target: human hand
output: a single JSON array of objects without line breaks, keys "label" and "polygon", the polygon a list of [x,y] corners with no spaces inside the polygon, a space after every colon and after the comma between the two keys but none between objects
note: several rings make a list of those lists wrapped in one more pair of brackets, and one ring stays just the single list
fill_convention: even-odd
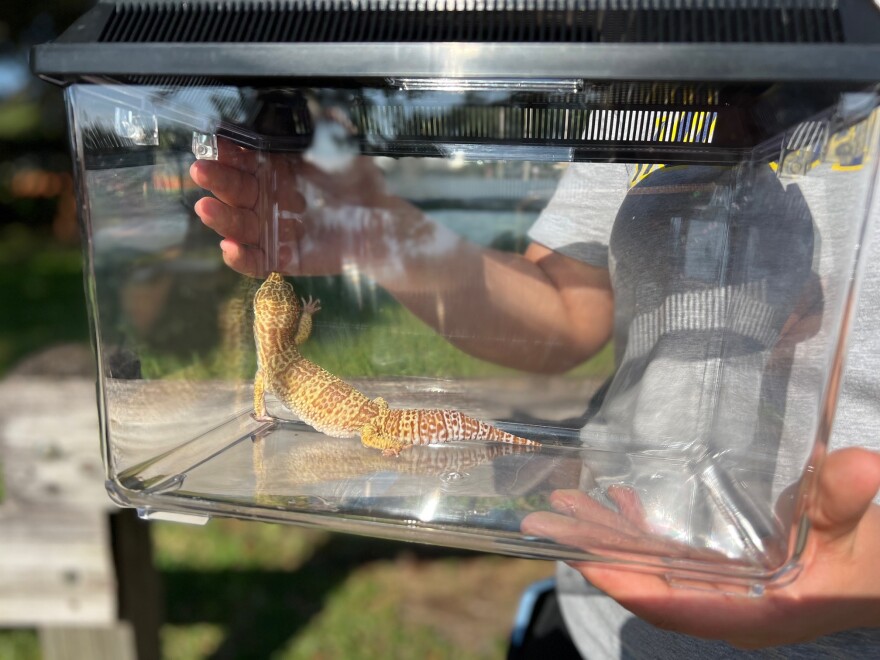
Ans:
[{"label": "human hand", "polygon": [[226,265],[247,275],[264,276],[268,267],[267,252],[271,231],[278,243],[279,269],[283,269],[291,258],[290,247],[286,245],[295,234],[297,216],[305,210],[305,199],[297,188],[297,161],[286,154],[265,154],[241,147],[225,140],[219,140],[219,157],[217,161],[197,160],[191,165],[190,175],[196,184],[212,192],[214,197],[206,196],[197,201],[194,208],[203,223],[225,238],[220,245]]},{"label": "human hand", "polygon": [[[720,639],[745,649],[808,641],[841,630],[880,625],[880,507],[870,503],[880,488],[880,455],[863,449],[846,449],[828,454],[819,473],[817,487],[807,509],[811,527],[799,576],[789,584],[769,589],[761,598],[748,598],[717,590],[676,589],[661,576],[634,572],[591,563],[571,563],[584,577],[636,615],[661,628],[709,639]],[[615,549],[660,552],[674,550],[681,557],[681,548],[672,542],[652,537],[653,546],[645,546],[648,531],[640,503],[634,492],[624,488],[608,490],[620,514],[608,510],[582,492],[569,490],[555,492],[551,497],[553,508],[566,514],[543,512],[531,514],[521,524],[525,534],[547,537],[574,547],[594,548],[596,538],[610,539]]]},{"label": "human hand", "polygon": [[190,168],[190,174],[196,184],[212,192],[215,197],[202,197],[195,205],[195,211],[204,224],[222,236],[221,247],[225,263],[236,271],[253,276],[264,276],[268,270],[278,270],[287,274],[321,275],[339,273],[344,262],[355,262],[363,269],[386,255],[390,242],[408,237],[406,221],[413,219],[413,208],[386,195],[382,173],[369,158],[356,158],[339,171],[328,173],[294,155],[275,153],[268,154],[241,147],[220,139],[218,161],[197,160]]}]

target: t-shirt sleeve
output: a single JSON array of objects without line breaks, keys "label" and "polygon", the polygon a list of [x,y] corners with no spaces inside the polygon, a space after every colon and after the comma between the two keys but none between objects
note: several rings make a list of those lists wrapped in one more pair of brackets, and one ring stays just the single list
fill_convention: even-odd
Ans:
[{"label": "t-shirt sleeve", "polygon": [[600,267],[608,268],[608,248],[611,231],[615,218],[627,192],[629,179],[625,164],[591,163],[572,163],[564,173],[552,198],[528,233],[530,239],[566,256]]}]

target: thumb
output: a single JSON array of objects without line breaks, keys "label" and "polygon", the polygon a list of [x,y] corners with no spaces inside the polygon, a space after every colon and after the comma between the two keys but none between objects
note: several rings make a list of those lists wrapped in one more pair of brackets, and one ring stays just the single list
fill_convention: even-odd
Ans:
[{"label": "thumb", "polygon": [[866,512],[880,489],[880,454],[861,448],[849,448],[833,452],[827,456],[820,470],[815,498],[810,508],[810,521],[814,530],[833,539],[851,532],[858,524]]}]

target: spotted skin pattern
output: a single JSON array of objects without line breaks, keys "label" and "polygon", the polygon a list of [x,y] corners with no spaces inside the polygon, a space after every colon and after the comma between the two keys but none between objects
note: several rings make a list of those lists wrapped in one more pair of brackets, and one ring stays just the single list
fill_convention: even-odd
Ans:
[{"label": "spotted skin pattern", "polygon": [[261,420],[269,420],[265,404],[265,393],[270,392],[303,421],[326,435],[343,438],[360,436],[362,445],[382,450],[386,455],[397,455],[406,447],[456,441],[481,441],[536,446],[541,443],[518,437],[454,410],[391,409],[382,398],[371,399],[321,367],[302,356],[298,347],[308,339],[312,328],[312,316],[321,308],[316,300],[300,301],[291,285],[279,273],[272,273],[258,290],[254,300],[254,333],[257,351],[258,365],[254,386],[254,415]]}]

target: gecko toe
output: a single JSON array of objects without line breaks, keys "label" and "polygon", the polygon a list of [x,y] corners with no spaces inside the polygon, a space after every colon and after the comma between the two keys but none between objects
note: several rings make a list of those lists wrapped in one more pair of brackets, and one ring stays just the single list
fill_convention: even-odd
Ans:
[{"label": "gecko toe", "polygon": [[321,310],[320,300],[315,299],[311,296],[307,299],[301,298],[303,306],[304,311],[310,314],[314,314]]}]

